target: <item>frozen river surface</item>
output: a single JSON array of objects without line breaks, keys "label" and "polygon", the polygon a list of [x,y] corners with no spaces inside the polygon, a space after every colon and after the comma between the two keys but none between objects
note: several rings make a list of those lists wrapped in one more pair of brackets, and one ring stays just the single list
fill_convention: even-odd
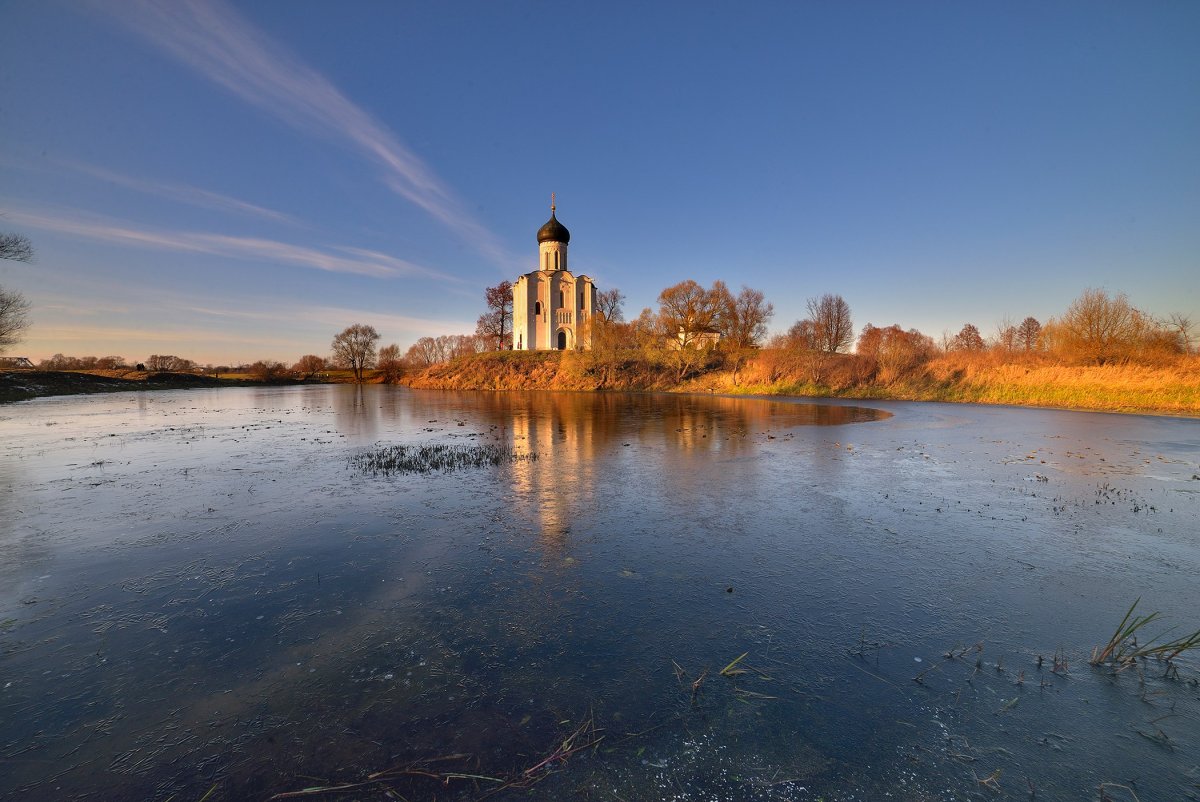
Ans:
[{"label": "frozen river surface", "polygon": [[[1151,659],[1120,674],[1087,663],[1136,598],[1139,612],[1162,613],[1143,635],[1200,629],[1200,423],[1190,420],[932,404],[806,404],[798,401],[643,395],[431,393],[383,387],[316,386],[64,397],[0,406],[0,799],[261,799],[311,788],[338,787],[324,799],[846,800],[1034,799],[1200,799],[1200,660],[1186,653],[1170,667]],[[495,445],[535,458],[449,472],[362,474],[351,459],[380,445]]]}]

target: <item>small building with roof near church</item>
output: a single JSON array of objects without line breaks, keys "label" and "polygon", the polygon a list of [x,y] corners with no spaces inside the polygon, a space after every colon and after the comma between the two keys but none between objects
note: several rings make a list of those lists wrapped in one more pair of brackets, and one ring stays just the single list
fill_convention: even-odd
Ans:
[{"label": "small building with roof near church", "polygon": [[585,275],[575,276],[568,268],[568,248],[571,233],[556,217],[556,206],[552,194],[551,217],[537,232],[538,251],[538,268],[517,278],[513,286],[513,313],[512,346],[513,350],[586,350],[590,348],[589,324],[597,311],[596,288],[591,278]]}]

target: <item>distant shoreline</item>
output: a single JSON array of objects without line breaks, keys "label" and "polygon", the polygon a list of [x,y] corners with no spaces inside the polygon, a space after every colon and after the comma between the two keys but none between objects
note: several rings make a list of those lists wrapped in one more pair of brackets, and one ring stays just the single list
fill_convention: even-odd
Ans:
[{"label": "distant shoreline", "polygon": [[120,371],[93,372],[33,370],[0,371],[0,403],[8,403],[48,396],[170,389],[239,386],[258,383],[184,373],[129,371],[121,375],[111,375]]}]

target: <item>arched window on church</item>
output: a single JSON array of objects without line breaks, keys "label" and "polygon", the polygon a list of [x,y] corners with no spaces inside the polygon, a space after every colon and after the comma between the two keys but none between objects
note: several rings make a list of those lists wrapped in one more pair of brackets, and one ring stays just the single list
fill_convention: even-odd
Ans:
[{"label": "arched window on church", "polygon": [[581,292],[579,302],[580,308],[583,308],[585,302],[584,297],[584,293]]},{"label": "arched window on church", "polygon": [[560,290],[560,308],[565,308],[565,291]]},{"label": "arched window on church", "polygon": [[540,300],[535,302],[535,316],[540,316],[542,313],[542,306]]}]

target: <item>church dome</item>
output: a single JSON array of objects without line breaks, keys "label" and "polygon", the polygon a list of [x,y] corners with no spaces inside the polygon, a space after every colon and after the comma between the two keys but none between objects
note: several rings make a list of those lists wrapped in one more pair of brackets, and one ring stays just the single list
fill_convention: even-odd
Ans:
[{"label": "church dome", "polygon": [[537,231],[537,239],[539,243],[548,242],[560,242],[565,244],[569,243],[570,235],[569,230],[556,219],[554,210],[552,209],[551,218]]}]

